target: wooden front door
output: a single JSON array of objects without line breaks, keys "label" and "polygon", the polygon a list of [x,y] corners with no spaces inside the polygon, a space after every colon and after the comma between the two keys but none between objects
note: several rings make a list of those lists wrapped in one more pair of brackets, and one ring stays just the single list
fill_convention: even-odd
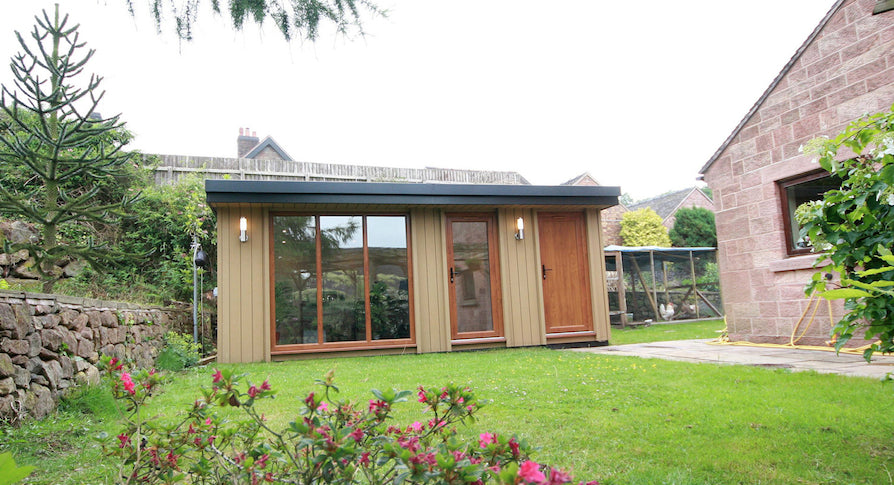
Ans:
[{"label": "wooden front door", "polygon": [[497,252],[495,218],[493,214],[448,214],[446,219],[447,239],[447,255],[451,313],[452,339],[462,339],[496,337],[502,336],[502,304],[499,281],[499,266]]},{"label": "wooden front door", "polygon": [[541,274],[543,290],[546,330],[547,334],[593,330],[592,307],[589,273],[589,264],[584,214],[580,212],[571,213],[538,213],[538,228],[541,262]]}]

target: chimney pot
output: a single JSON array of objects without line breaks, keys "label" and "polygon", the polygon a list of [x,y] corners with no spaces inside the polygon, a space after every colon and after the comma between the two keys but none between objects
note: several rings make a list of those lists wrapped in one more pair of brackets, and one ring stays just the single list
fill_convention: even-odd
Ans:
[{"label": "chimney pot", "polygon": [[244,135],[244,131],[242,127],[240,127],[239,130],[239,136],[243,136]]}]

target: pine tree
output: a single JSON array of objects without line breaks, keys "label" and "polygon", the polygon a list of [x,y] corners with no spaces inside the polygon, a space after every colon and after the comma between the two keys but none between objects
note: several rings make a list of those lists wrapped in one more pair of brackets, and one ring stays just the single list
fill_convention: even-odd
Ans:
[{"label": "pine tree", "polygon": [[121,150],[129,139],[118,116],[102,119],[94,114],[104,93],[98,90],[102,78],[92,74],[84,87],[78,87],[73,83],[83,72],[94,50],[81,54],[85,44],[79,40],[78,26],[68,27],[68,15],[60,20],[58,4],[53,19],[44,10],[30,35],[31,47],[20,33],[15,32],[23,51],[14,56],[10,65],[14,78],[14,90],[0,85],[0,151],[0,167],[4,173],[21,173],[21,184],[0,184],[0,213],[30,222],[39,228],[42,240],[38,243],[5,244],[4,253],[27,249],[34,259],[34,268],[41,277],[44,292],[52,292],[53,286],[62,276],[59,265],[78,259],[95,267],[103,267],[113,254],[108,248],[94,243],[91,225],[108,223],[123,214],[132,197],[113,202],[101,198],[104,189],[126,170],[132,155]]},{"label": "pine tree", "polygon": [[681,208],[676,212],[674,226],[669,232],[670,238],[674,247],[715,247],[717,244],[715,221],[714,213],[708,209],[697,207]]}]

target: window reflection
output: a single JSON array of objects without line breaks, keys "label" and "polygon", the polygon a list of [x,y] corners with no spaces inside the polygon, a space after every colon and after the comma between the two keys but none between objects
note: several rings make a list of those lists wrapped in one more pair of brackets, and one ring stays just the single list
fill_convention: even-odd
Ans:
[{"label": "window reflection", "polygon": [[370,289],[370,320],[373,340],[403,338],[410,338],[408,275],[406,232],[405,218],[396,216],[367,216],[368,257],[371,278]]},{"label": "window reflection", "polygon": [[277,345],[367,341],[410,338],[409,293],[409,276],[406,216],[367,216],[331,215],[311,216],[273,215],[275,276],[274,304]]},{"label": "window reflection", "polygon": [[317,343],[317,314],[316,243],[315,217],[273,216],[274,229],[275,279],[276,344]]},{"label": "window reflection", "polygon": [[348,216],[320,216],[322,278],[323,290],[322,297],[324,342],[332,342],[366,340],[363,241],[361,217]]},{"label": "window reflection", "polygon": [[453,265],[455,273],[455,290],[457,331],[461,333],[468,332],[493,331],[494,325],[491,298],[491,282],[489,262],[488,233],[487,223],[483,221],[453,221],[452,226]]}]

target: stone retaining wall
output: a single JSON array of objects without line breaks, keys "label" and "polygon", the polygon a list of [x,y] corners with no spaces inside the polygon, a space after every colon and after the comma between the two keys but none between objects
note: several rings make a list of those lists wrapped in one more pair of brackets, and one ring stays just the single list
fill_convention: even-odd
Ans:
[{"label": "stone retaining wall", "polygon": [[0,420],[17,420],[26,414],[41,418],[53,411],[64,391],[77,384],[99,382],[99,372],[95,365],[102,354],[130,360],[138,367],[151,367],[163,344],[163,334],[169,330],[183,331],[190,326],[189,312],[177,309],[139,307],[131,304],[62,296],[0,290]]}]

